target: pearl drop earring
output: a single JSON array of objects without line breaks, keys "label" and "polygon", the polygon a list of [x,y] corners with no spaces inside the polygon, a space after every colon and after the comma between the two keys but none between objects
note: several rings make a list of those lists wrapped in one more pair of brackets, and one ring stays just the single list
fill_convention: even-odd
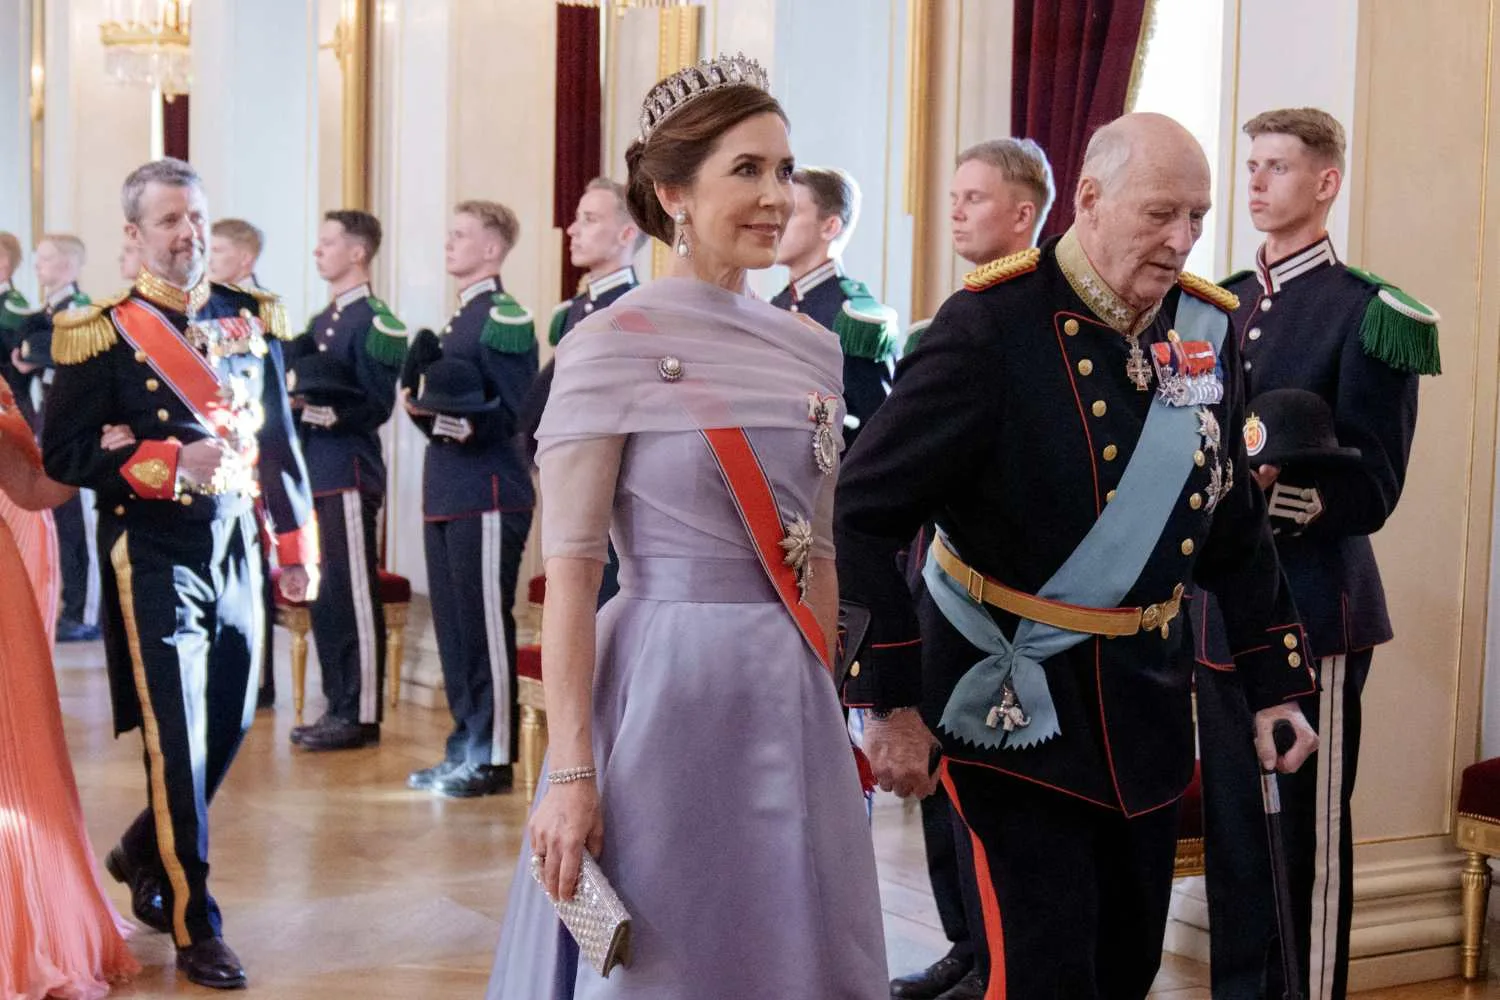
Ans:
[{"label": "pearl drop earring", "polygon": [[677,239],[675,243],[674,251],[679,258],[687,258],[691,253],[691,248],[688,241],[685,227],[688,220],[687,210],[680,210],[672,217],[678,228]]}]

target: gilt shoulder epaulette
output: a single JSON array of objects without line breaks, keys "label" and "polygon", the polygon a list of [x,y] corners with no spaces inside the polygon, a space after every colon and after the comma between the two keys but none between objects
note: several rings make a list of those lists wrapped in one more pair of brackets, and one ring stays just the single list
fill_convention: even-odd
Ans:
[{"label": "gilt shoulder epaulette", "polygon": [[533,314],[524,308],[508,293],[495,293],[491,298],[491,306],[480,338],[481,344],[500,353],[513,354],[525,353],[535,347],[536,341]]},{"label": "gilt shoulder epaulette", "polygon": [[118,334],[108,313],[111,308],[128,298],[127,290],[116,295],[107,297],[88,305],[68,309],[54,316],[51,352],[54,363],[60,365],[73,365],[85,362],[106,352],[118,342]]},{"label": "gilt shoulder epaulette", "polygon": [[257,314],[267,333],[280,340],[290,340],[300,335],[304,331],[293,331],[290,327],[284,303],[277,294],[258,288],[248,288],[226,283],[224,287],[254,299],[257,305]]},{"label": "gilt shoulder epaulette", "polygon": [[377,362],[392,367],[400,367],[405,359],[408,344],[407,329],[383,301],[374,296],[369,296],[367,300],[373,311],[371,327],[366,336],[365,345],[366,353]]},{"label": "gilt shoulder epaulette", "polygon": [[563,327],[574,300],[565,300],[554,307],[550,318],[548,342],[551,346],[556,347],[559,343],[563,335]]},{"label": "gilt shoulder epaulette", "polygon": [[1188,272],[1181,272],[1178,283],[1185,293],[1215,306],[1232,314],[1239,306],[1239,300],[1237,296],[1209,280]]},{"label": "gilt shoulder epaulette", "polygon": [[1398,370],[1421,375],[1442,374],[1437,324],[1441,318],[1436,311],[1383,278],[1362,269],[1347,267],[1349,273],[1378,289],[1366,308],[1361,327],[1361,341],[1366,354]]},{"label": "gilt shoulder epaulette", "polygon": [[969,291],[978,292],[1036,269],[1041,258],[1041,251],[1037,248],[1031,248],[1000,258],[982,266],[971,272],[964,278],[964,285]]}]

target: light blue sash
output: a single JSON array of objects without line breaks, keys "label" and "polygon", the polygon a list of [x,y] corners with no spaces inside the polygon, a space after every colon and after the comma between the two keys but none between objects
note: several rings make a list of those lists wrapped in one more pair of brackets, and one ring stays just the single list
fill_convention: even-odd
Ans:
[{"label": "light blue sash", "polygon": [[[1121,479],[1116,495],[1072,554],[1037,594],[1044,599],[1092,608],[1116,608],[1138,580],[1182,492],[1200,446],[1198,407],[1168,405],[1158,394],[1152,404],[1135,451]],[[965,586],[942,570],[930,551],[922,574],[934,601],[950,623],[974,646],[988,655],[966,672],[951,695],[940,726],[957,739],[985,748],[1027,748],[1046,741],[1061,732],[1041,663],[1091,636],[1023,619],[1009,641],[984,607],[969,596]],[[1175,326],[1184,341],[1209,341],[1218,355],[1228,328],[1228,316],[1209,304],[1184,293],[1179,302]],[[985,724],[992,708],[1001,704],[1003,689],[1009,683],[1030,723],[1010,732]]]}]

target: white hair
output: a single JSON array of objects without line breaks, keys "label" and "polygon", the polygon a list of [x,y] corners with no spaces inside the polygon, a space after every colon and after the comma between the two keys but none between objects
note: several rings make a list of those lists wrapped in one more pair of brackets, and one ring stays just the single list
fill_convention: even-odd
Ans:
[{"label": "white hair", "polygon": [[1094,179],[1102,191],[1111,190],[1123,175],[1132,151],[1132,142],[1127,130],[1118,126],[1118,120],[1102,127],[1092,136],[1086,148],[1084,159],[1080,171],[1080,178],[1089,177]]}]

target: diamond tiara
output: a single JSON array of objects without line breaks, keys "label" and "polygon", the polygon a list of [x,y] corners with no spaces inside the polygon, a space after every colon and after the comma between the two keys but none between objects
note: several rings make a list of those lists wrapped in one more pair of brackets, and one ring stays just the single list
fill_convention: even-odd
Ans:
[{"label": "diamond tiara", "polygon": [[640,137],[644,143],[662,122],[694,99],[715,90],[743,85],[769,92],[769,76],[759,62],[741,54],[701,60],[697,65],[686,67],[654,86],[644,101],[640,118]]}]

